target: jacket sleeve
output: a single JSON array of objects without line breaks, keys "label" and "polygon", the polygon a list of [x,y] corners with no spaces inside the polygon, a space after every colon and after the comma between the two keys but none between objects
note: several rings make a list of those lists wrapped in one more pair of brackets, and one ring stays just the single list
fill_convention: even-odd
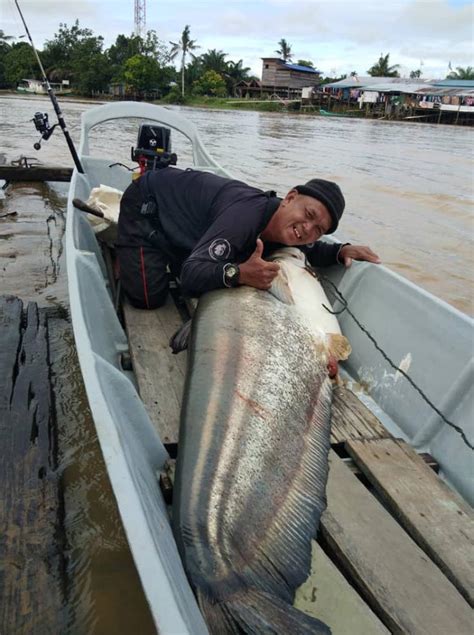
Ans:
[{"label": "jacket sleeve", "polygon": [[322,241],[318,241],[311,247],[307,247],[305,250],[307,258],[310,264],[317,267],[325,267],[337,264],[341,264],[338,259],[339,252],[343,244],[336,244]]},{"label": "jacket sleeve", "polygon": [[189,256],[184,262],[181,271],[181,285],[184,292],[190,295],[198,296],[208,291],[225,287],[224,278],[224,266],[229,263],[241,263],[248,259],[255,249],[258,232],[259,216],[251,206],[243,207],[237,203],[230,206],[221,214],[217,217],[199,241]]}]

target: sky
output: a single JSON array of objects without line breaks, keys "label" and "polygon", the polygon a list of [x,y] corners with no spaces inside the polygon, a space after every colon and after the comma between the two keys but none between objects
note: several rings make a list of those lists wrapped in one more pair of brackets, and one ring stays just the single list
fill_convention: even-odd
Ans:
[{"label": "sky", "polygon": [[[362,77],[381,55],[390,53],[390,64],[399,64],[400,75],[409,77],[410,71],[420,69],[424,78],[444,78],[449,71],[449,62],[452,68],[474,66],[474,2],[469,0],[298,0],[161,0],[146,0],[146,28],[155,30],[159,38],[166,43],[179,40],[185,25],[190,25],[191,38],[200,46],[196,55],[213,48],[228,54],[227,60],[243,60],[243,65],[250,68],[252,74],[261,77],[262,57],[277,57],[278,42],[283,38],[290,44],[294,63],[299,59],[309,60],[326,76],[337,76],[354,71]],[[60,22],[72,25],[77,17],[81,26],[91,28],[96,35],[103,35],[106,48],[113,43],[118,33],[131,34],[134,28],[134,0],[18,0],[37,48],[41,49],[45,41],[54,37]],[[13,0],[0,0],[0,27],[6,34],[18,37],[25,32]]]}]

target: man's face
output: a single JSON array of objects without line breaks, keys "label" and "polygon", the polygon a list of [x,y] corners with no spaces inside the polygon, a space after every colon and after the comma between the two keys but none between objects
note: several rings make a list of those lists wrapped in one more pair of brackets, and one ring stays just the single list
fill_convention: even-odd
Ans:
[{"label": "man's face", "polygon": [[281,243],[290,246],[295,246],[313,243],[330,230],[332,224],[332,220],[326,206],[321,202],[312,197],[300,194],[295,190],[291,190],[282,201],[279,207],[262,233],[262,238],[268,241]]}]

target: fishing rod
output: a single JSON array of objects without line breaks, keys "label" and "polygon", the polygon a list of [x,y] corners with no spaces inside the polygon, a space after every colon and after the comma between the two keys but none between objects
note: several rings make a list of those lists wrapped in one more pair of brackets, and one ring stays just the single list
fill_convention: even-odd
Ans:
[{"label": "fishing rod", "polygon": [[[31,45],[42,74],[43,80],[52,103],[59,123],[50,127],[47,114],[36,113],[33,120],[36,128],[42,135],[42,139],[47,140],[53,132],[55,127],[59,124],[64,134],[68,146],[78,172],[85,173],[68,130],[58,102],[55,94],[48,80],[38,53],[36,49],[25,20],[19,5],[18,0],[14,0],[24,26],[26,33]],[[40,142],[35,144],[35,149],[39,150],[41,146]]]}]

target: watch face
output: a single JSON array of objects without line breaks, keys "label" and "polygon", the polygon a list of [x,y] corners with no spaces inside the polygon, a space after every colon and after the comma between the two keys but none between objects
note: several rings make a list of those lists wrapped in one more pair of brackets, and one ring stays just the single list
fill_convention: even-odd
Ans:
[{"label": "watch face", "polygon": [[224,271],[225,271],[224,275],[226,283],[230,286],[237,286],[239,278],[240,271],[238,266],[233,264],[226,264]]},{"label": "watch face", "polygon": [[234,279],[238,274],[238,269],[236,266],[232,265],[231,265],[227,267],[226,272],[226,276],[230,279]]}]

